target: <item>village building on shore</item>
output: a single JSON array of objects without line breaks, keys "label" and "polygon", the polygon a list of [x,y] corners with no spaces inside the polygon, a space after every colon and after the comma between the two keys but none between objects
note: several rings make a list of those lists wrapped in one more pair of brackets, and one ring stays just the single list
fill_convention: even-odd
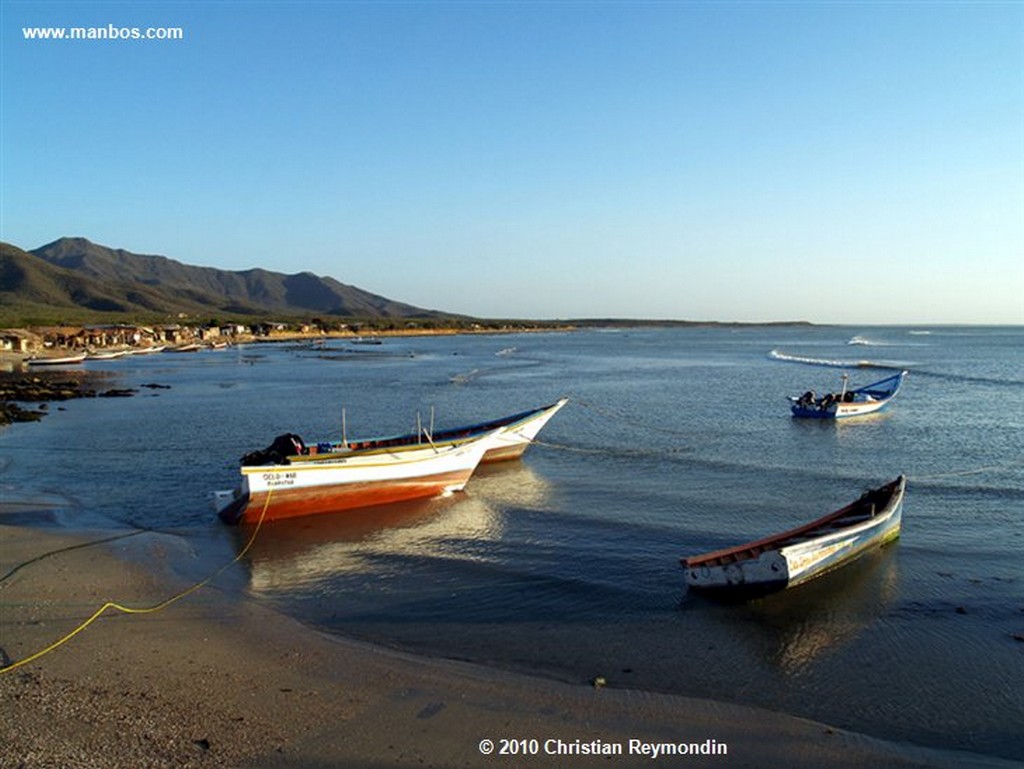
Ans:
[{"label": "village building on shore", "polygon": [[252,327],[240,324],[194,326],[175,324],[151,326],[128,324],[112,324],[108,325],[80,325],[37,327],[27,329],[0,329],[0,352],[29,355],[55,351],[87,350],[113,348],[127,349],[152,347],[162,345],[176,345],[237,339],[268,334],[270,330],[263,323]]}]

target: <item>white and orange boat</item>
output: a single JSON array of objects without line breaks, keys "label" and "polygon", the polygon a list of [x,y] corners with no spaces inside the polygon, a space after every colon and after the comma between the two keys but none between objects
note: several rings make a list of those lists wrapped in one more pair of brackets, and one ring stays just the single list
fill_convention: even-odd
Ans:
[{"label": "white and orange boat", "polygon": [[[281,436],[266,450],[243,457],[241,485],[236,490],[213,492],[219,515],[227,523],[250,523],[341,511],[440,495],[462,490],[496,434],[497,430],[466,440],[456,440],[386,448],[356,449],[325,453],[310,452],[292,435]],[[265,464],[245,464],[263,459]]]}]

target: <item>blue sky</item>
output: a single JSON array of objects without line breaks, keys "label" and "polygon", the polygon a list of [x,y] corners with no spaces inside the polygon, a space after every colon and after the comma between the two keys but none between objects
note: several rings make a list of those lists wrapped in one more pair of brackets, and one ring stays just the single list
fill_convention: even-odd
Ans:
[{"label": "blue sky", "polygon": [[[65,235],[190,263],[235,270],[259,267],[289,273],[309,271],[419,306],[494,318],[619,317],[759,321],[798,319],[827,323],[1024,323],[1024,4],[1012,2],[678,2],[204,2],[0,2],[2,84],[0,124],[0,237],[28,250]],[[25,40],[25,27],[182,27],[183,40]]]}]

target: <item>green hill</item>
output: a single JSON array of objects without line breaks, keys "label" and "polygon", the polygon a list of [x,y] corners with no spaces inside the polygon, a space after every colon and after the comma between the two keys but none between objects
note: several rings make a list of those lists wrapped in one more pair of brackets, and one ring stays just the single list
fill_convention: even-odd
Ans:
[{"label": "green hill", "polygon": [[303,317],[322,316],[368,319],[436,319],[454,316],[405,304],[308,272],[290,275],[259,269],[236,272],[188,265],[163,256],[143,255],[99,245],[82,238],[63,238],[29,252],[5,242],[0,249],[0,325],[24,325],[35,323],[108,321],[145,318],[154,319],[187,316]]}]

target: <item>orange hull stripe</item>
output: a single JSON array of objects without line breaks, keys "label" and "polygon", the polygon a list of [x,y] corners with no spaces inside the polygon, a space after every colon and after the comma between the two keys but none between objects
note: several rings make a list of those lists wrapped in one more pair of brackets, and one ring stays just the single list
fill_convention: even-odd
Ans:
[{"label": "orange hull stripe", "polygon": [[[468,470],[421,478],[373,483],[346,484],[337,486],[274,490],[263,520],[268,521],[324,513],[330,513],[439,495],[447,488],[465,484],[472,473]],[[251,494],[247,507],[241,519],[242,523],[257,523],[262,515],[267,495],[264,491]]]}]

